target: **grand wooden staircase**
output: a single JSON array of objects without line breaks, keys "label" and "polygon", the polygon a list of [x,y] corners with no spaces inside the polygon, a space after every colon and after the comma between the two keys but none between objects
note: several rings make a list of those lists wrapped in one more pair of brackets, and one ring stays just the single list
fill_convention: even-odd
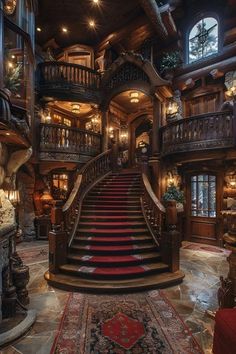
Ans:
[{"label": "grand wooden staircase", "polygon": [[86,195],[82,202],[79,221],[74,230],[74,235],[69,244],[64,263],[59,265],[57,272],[46,272],[46,278],[50,284],[69,290],[103,292],[131,291],[166,286],[182,280],[184,274],[179,271],[171,272],[170,265],[163,261],[160,246],[153,237],[145,219],[141,205],[141,199],[143,192],[140,173],[131,171],[111,173],[95,185]]}]

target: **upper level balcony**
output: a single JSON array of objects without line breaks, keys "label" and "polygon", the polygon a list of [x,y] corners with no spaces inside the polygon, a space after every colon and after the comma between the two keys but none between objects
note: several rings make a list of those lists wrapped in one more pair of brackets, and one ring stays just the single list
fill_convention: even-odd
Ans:
[{"label": "upper level balcony", "polygon": [[40,140],[39,157],[41,161],[59,161],[81,163],[88,161],[91,158],[97,155],[101,152],[101,135],[93,132],[65,126],[53,124],[40,123]]},{"label": "upper level balcony", "polygon": [[161,150],[162,156],[168,156],[174,154],[198,151],[211,151],[217,149],[234,148],[236,144],[236,119],[232,112],[215,112],[213,113],[207,113],[175,121],[161,128]]},{"label": "upper level balcony", "polygon": [[98,72],[85,66],[63,62],[55,62],[46,62],[38,64],[37,75],[37,84],[39,93],[41,97],[49,97],[55,99],[59,99],[72,101],[91,102],[99,103],[100,99],[100,92],[99,92],[101,76]]}]

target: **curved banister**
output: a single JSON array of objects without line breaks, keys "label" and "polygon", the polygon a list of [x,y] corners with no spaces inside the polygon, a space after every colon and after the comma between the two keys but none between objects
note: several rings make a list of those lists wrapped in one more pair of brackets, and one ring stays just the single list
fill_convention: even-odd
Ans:
[{"label": "curved banister", "polygon": [[143,214],[149,230],[158,246],[160,245],[161,241],[161,236],[163,225],[164,218],[166,213],[166,209],[165,208],[158,199],[154,193],[151,186],[147,176],[143,172],[142,176],[143,194],[141,198],[141,202]]},{"label": "curved banister", "polygon": [[153,202],[153,204],[158,208],[160,212],[164,213],[166,212],[165,208],[161,203],[156,196],[153,191],[150,183],[147,176],[143,173],[142,175],[143,183],[145,187],[145,189],[148,193]]},{"label": "curved banister", "polygon": [[74,187],[69,196],[69,197],[62,210],[65,230],[67,231],[69,238],[69,245],[72,241],[76,231],[79,220],[82,203],[85,196],[95,183],[96,183],[108,173],[111,171],[112,160],[111,159],[111,150],[107,150],[94,158],[84,165],[78,172],[77,178]]}]

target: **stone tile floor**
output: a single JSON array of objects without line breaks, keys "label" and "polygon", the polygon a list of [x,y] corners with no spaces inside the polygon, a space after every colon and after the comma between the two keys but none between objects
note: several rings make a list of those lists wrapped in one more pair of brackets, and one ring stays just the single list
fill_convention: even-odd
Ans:
[{"label": "stone tile floor", "polygon": [[[205,313],[206,310],[217,310],[217,290],[219,286],[219,275],[227,276],[228,270],[228,264],[226,260],[226,254],[201,251],[197,250],[181,249],[181,267],[185,274],[185,278],[182,284],[165,289],[165,293],[179,314],[191,330],[202,348],[205,354],[211,354],[214,323]],[[30,309],[36,309],[38,314],[36,322],[29,332],[23,337],[4,349],[0,350],[0,354],[49,354],[53,343],[68,294],[69,293],[49,287],[43,277],[43,275],[48,266],[47,261],[43,260],[39,262],[35,258],[35,264],[32,260],[30,263],[30,281],[28,287],[30,295]],[[45,242],[39,241],[20,244],[17,249],[24,249],[41,246],[45,248]]]}]

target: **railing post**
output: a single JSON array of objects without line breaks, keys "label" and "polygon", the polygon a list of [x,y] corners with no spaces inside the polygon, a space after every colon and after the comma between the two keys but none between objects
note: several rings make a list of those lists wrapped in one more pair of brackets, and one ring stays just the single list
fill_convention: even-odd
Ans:
[{"label": "railing post", "polygon": [[180,238],[180,234],[177,230],[177,216],[176,201],[172,200],[166,202],[166,230],[163,234],[161,248],[162,256],[164,262],[168,264],[171,272],[175,272],[179,270],[179,260]]},{"label": "railing post", "polygon": [[51,220],[53,229],[49,233],[49,271],[52,273],[58,273],[60,266],[66,263],[67,253],[67,236],[66,232],[63,227],[63,215],[62,211],[63,201],[54,201],[54,203],[51,214]]}]

